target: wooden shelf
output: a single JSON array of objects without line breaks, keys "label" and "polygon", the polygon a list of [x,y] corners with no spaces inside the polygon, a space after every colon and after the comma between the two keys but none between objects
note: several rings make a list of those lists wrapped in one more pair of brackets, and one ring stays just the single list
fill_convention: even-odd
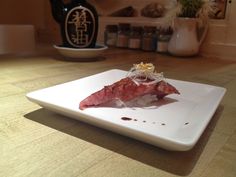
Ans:
[{"label": "wooden shelf", "polygon": [[155,25],[159,26],[160,25],[164,22],[164,18],[155,18],[139,17],[115,17],[101,16],[103,17],[99,17],[100,23],[112,24],[125,23],[130,23],[132,26],[132,24],[147,25]]}]

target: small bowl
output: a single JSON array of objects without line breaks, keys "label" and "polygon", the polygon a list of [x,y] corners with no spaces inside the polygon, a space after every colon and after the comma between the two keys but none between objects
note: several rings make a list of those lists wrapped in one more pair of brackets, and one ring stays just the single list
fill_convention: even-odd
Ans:
[{"label": "small bowl", "polygon": [[103,45],[98,44],[94,47],[96,48],[70,48],[56,45],[52,46],[62,55],[66,57],[67,57],[80,60],[81,59],[94,59],[102,56],[103,52],[107,49],[108,49],[108,47]]}]

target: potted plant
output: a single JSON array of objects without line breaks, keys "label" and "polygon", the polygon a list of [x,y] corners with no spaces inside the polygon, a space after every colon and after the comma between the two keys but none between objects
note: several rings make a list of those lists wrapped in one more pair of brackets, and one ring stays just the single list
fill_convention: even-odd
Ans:
[{"label": "potted plant", "polygon": [[199,52],[199,48],[206,34],[208,26],[208,14],[211,8],[211,2],[208,0],[177,0],[176,3],[175,7],[171,11],[170,9],[171,18],[174,18],[173,29],[174,27],[174,32],[171,38],[168,46],[168,50],[172,55],[181,56],[190,56],[195,55]]},{"label": "potted plant", "polygon": [[177,15],[180,17],[197,18],[196,17],[200,15],[200,14],[206,12],[203,10],[206,10],[204,5],[206,5],[207,1],[203,0],[178,0],[177,2],[180,9],[179,13]]}]

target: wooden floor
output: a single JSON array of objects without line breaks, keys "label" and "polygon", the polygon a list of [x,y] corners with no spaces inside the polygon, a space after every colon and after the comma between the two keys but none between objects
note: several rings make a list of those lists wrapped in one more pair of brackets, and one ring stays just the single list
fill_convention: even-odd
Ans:
[{"label": "wooden floor", "polygon": [[[166,55],[138,51],[115,49],[109,49],[99,60],[90,62],[78,62],[66,61],[51,48],[32,56],[0,56],[0,177],[24,177],[28,176],[37,177],[47,176],[64,177],[78,176],[85,177],[167,177],[180,176],[203,177],[236,177],[236,171],[236,61],[223,60],[215,58],[194,57],[190,58],[177,58]],[[154,63],[159,72],[164,72],[165,77],[176,79],[210,84],[225,87],[227,92],[208,126],[195,147],[191,150],[186,152],[177,152],[169,151],[129,138],[111,132],[79,121],[74,120],[47,110],[27,100],[25,96],[28,92],[66,82],[114,68],[127,70],[134,64],[142,61]]]}]

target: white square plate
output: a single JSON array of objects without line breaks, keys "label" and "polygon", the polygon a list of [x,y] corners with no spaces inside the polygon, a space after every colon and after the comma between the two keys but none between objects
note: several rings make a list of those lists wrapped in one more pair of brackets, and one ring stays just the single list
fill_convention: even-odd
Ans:
[{"label": "white square plate", "polygon": [[[213,115],[226,91],[224,88],[204,84],[181,81],[178,80],[166,79],[169,83],[176,87],[179,91],[180,95],[175,94],[169,95],[163,100],[157,101],[156,104],[152,105],[136,107],[124,107],[120,108],[116,107],[106,107],[88,108],[84,110],[79,110],[79,102],[94,92],[102,89],[105,85],[109,85],[125,77],[126,77],[127,71],[117,70],[115,69],[66,83],[47,88],[32,92],[27,94],[28,99],[46,108],[69,117],[83,121],[121,134],[161,147],[170,150],[186,151],[190,149],[194,146],[206,127]],[[131,120],[123,120],[124,117],[131,118]]]}]

